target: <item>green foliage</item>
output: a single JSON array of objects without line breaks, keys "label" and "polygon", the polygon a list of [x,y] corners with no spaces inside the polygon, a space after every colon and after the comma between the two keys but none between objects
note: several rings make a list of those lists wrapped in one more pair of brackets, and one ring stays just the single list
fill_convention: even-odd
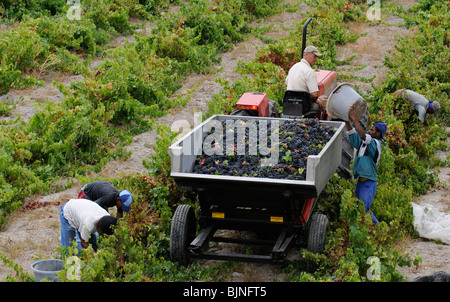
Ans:
[{"label": "green foliage", "polygon": [[156,175],[160,175],[165,178],[169,178],[171,167],[171,159],[169,154],[168,149],[173,142],[173,139],[177,136],[170,131],[170,127],[162,124],[158,124],[156,130],[158,136],[155,147],[154,145],[155,156],[150,157],[148,161],[144,160],[144,165],[152,174]]},{"label": "green foliage", "polygon": [[199,45],[201,36],[198,36],[194,29],[188,27],[186,28],[180,28],[174,31],[166,27],[162,27],[154,31],[153,35],[147,38],[147,42],[155,51],[156,55],[162,58],[168,58],[180,62],[180,67],[182,66],[186,68],[189,66],[194,72],[207,72],[209,67],[214,63],[218,62],[217,56],[217,49],[213,44]]},{"label": "green foliage", "polygon": [[13,83],[17,81],[21,76],[21,72],[16,70],[12,68],[12,64],[8,64],[3,58],[1,62],[0,73],[0,94],[6,94],[10,89]]},{"label": "green foliage", "polygon": [[0,258],[3,262],[6,265],[14,270],[16,275],[17,279],[11,276],[7,276],[6,280],[10,282],[19,282],[17,281],[24,282],[30,282],[34,281],[34,277],[33,277],[26,272],[25,272],[21,266],[14,262],[8,259],[7,258],[7,257],[0,253]]},{"label": "green foliage", "polygon": [[82,7],[84,14],[83,18],[90,20],[94,23],[99,35],[120,33],[123,34],[129,34],[133,32],[133,25],[128,21],[130,16],[142,13],[143,8],[139,6],[136,0],[119,1],[117,0],[109,0],[97,1],[87,0],[82,2]]},{"label": "green foliage", "polygon": [[30,153],[26,148],[25,140],[27,139],[23,132],[13,133],[0,133],[1,150],[0,148],[0,224],[4,223],[9,214],[19,207],[23,198],[35,193],[43,186],[43,182],[35,176],[33,172],[29,168],[22,165],[23,161],[30,157]]},{"label": "green foliage", "polygon": [[[187,71],[186,67],[187,66],[169,58],[162,58],[155,54],[155,51],[151,44],[144,38],[138,40],[138,44],[126,44],[123,48],[119,48],[112,51],[110,57],[99,66],[95,79],[96,80],[105,84],[112,83],[114,91],[132,98],[146,107],[146,114],[155,117],[158,115],[157,110],[163,112],[173,106],[172,102],[175,101],[168,98],[174,92],[181,87],[180,83]],[[138,121],[138,116],[128,113],[128,119]],[[142,107],[136,104],[137,108]]]},{"label": "green foliage", "polygon": [[129,22],[130,16],[146,16],[145,9],[135,0],[122,1],[112,0],[91,0],[81,1],[80,20],[69,19],[66,15],[68,5],[63,1],[34,0],[30,1],[8,2],[4,4],[4,12],[0,9],[8,18],[17,18],[21,20],[17,27],[0,33],[0,52],[1,58],[0,81],[0,93],[4,94],[12,87],[22,87],[26,85],[35,85],[39,83],[35,80],[31,81],[28,76],[23,79],[20,75],[25,72],[36,71],[40,74],[50,70],[59,70],[65,72],[75,72],[85,71],[86,67],[79,62],[81,55],[89,55],[93,56],[101,54],[104,45],[118,34],[132,34],[137,26]]},{"label": "green foliage", "polygon": [[22,19],[24,15],[30,15],[34,17],[45,15],[56,15],[65,11],[66,0],[4,0],[0,6],[0,16],[5,17],[11,19]]},{"label": "green foliage", "polygon": [[[384,221],[377,225],[373,225],[371,216],[365,212],[363,203],[355,198],[351,190],[342,188],[343,192],[339,205],[339,218],[334,221],[335,226],[327,238],[325,257],[320,257],[320,266],[314,276],[305,273],[296,275],[295,265],[291,264],[286,270],[293,281],[349,281],[353,282],[368,281],[404,281],[405,279],[397,270],[397,265],[403,266],[408,265],[411,261],[407,256],[403,255],[395,249],[396,241],[404,236],[403,228],[398,220]],[[369,260],[375,257],[379,262],[380,273],[374,277],[369,274],[372,264]],[[336,179],[332,182],[336,183]]]},{"label": "green foliage", "polygon": [[[249,22],[255,18],[272,14],[281,1],[184,1],[179,12],[172,14],[159,14],[159,7],[168,5],[169,1],[123,1],[81,2],[88,10],[76,27],[62,17],[55,21],[51,16],[64,13],[64,8],[55,5],[53,9],[40,5],[47,1],[28,1],[19,1],[17,7],[5,6],[1,12],[25,22],[0,35],[1,65],[1,94],[21,83],[23,72],[34,70],[44,71],[53,68],[63,70],[83,70],[84,80],[69,87],[58,86],[66,96],[60,104],[47,103],[28,123],[18,122],[2,125],[0,136],[0,224],[4,223],[8,214],[18,207],[26,196],[49,189],[57,177],[81,174],[99,167],[110,159],[126,157],[124,146],[132,141],[130,136],[152,128],[152,118],[163,114],[184,100],[170,98],[190,72],[208,72],[220,52],[230,49],[232,43],[243,40],[250,31]],[[377,257],[380,261],[380,281],[404,281],[396,266],[410,265],[411,260],[396,249],[398,240],[413,233],[411,196],[424,193],[435,184],[436,176],[428,171],[433,165],[432,157],[436,148],[444,148],[445,133],[442,125],[448,122],[448,73],[443,66],[448,62],[448,8],[443,1],[423,0],[409,12],[401,11],[409,25],[417,27],[419,35],[398,40],[397,52],[384,60],[390,69],[385,82],[369,96],[371,120],[382,119],[390,125],[380,162],[378,189],[371,209],[382,222],[375,226],[353,193],[355,182],[334,176],[322,194],[318,209],[330,218],[331,233],[327,241],[325,256],[304,255],[319,260],[319,269],[314,275],[303,272],[304,262],[292,262],[285,268],[292,281],[368,281],[369,257]],[[101,238],[99,252],[88,249],[81,256],[81,281],[188,281],[217,279],[214,268],[195,265],[185,268],[169,261],[169,233],[172,214],[179,203],[196,204],[196,196],[177,189],[170,175],[170,157],[167,150],[174,136],[167,127],[158,125],[155,155],[143,163],[149,171],[112,180],[114,184],[132,191],[135,199],[132,209],[119,224],[113,236]],[[243,79],[232,84],[219,80],[224,89],[212,99],[208,114],[230,113],[234,104],[245,91],[264,91],[281,105],[285,76],[291,64],[300,60],[299,39],[303,22],[296,24],[289,36],[260,50],[254,61],[238,64]],[[325,55],[317,62],[323,69],[334,69],[339,62],[335,60],[336,46],[355,41],[357,37],[347,33],[348,21],[364,19],[365,1],[352,1],[351,9],[345,8],[348,1],[310,0],[309,4],[317,8],[308,12],[314,19],[308,31],[308,44],[315,44]],[[136,37],[137,42],[106,52],[106,59],[91,72],[77,64],[78,54],[93,55],[116,33],[130,33],[134,27],[127,21],[129,16],[143,16],[147,13],[154,15],[157,25],[151,37]],[[436,120],[433,116],[425,126],[410,119],[412,111],[391,93],[397,89],[407,87],[442,101],[443,110]],[[432,43],[434,55],[428,54]],[[27,9],[32,17],[25,17]]]},{"label": "green foliage", "polygon": [[[94,23],[91,19],[84,18],[76,22],[64,17],[57,19],[50,17],[42,17],[40,18],[27,20],[21,24],[22,26],[35,29],[33,30],[39,37],[39,39],[49,45],[52,51],[56,51],[61,48],[66,49],[70,51],[77,52],[83,51],[90,54],[95,54],[97,45],[106,43],[105,37],[96,42],[96,38],[101,36],[94,33],[97,29]],[[104,36],[106,34],[102,32]]]},{"label": "green foliage", "polygon": [[15,104],[11,101],[5,100],[0,103],[0,116],[9,116],[14,108],[15,108]]},{"label": "green foliage", "polygon": [[17,70],[31,70],[38,67],[38,62],[44,61],[50,53],[50,48],[48,44],[43,41],[35,31],[26,26],[19,26],[11,31],[1,32],[0,41],[0,52],[2,55],[2,63],[5,62],[9,65],[12,65]]},{"label": "green foliage", "polygon": [[[196,264],[187,267],[181,267],[161,255],[162,251],[167,249],[160,246],[162,242],[168,242],[168,238],[161,232],[160,227],[153,225],[147,226],[147,238],[146,242],[138,240],[131,235],[133,231],[127,224],[120,224],[116,231],[115,235],[103,238],[99,244],[103,247],[95,253],[91,248],[87,249],[81,258],[80,267],[79,281],[86,282],[114,281],[125,282],[172,282],[204,280],[209,280],[215,274],[208,268],[203,268]],[[63,281],[74,281],[69,279],[71,266],[66,266],[60,274]]]},{"label": "green foliage", "polygon": [[160,14],[160,10],[159,8],[163,6],[164,10],[168,8],[171,3],[175,3],[176,4],[180,2],[179,0],[139,0],[138,2],[146,12],[152,15],[158,15]]}]

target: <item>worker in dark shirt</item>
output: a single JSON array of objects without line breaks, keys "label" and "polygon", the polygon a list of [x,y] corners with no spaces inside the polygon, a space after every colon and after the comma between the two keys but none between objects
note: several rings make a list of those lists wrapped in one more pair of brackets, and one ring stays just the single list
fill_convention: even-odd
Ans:
[{"label": "worker in dark shirt", "polygon": [[106,181],[101,180],[89,183],[82,187],[81,191],[79,193],[78,198],[81,199],[81,198],[90,200],[95,202],[99,205],[106,210],[111,207],[117,206],[117,218],[123,218],[123,212],[129,212],[131,204],[133,201],[133,196],[129,191],[125,190],[119,191],[110,183]]}]

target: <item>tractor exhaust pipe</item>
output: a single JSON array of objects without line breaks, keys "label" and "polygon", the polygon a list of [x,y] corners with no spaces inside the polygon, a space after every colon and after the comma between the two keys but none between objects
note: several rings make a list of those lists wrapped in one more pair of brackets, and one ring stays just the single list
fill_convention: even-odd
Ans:
[{"label": "tractor exhaust pipe", "polygon": [[312,21],[312,17],[309,17],[306,21],[303,26],[302,41],[302,57],[301,55],[302,59],[304,55],[304,50],[306,46],[307,27],[310,22]]}]

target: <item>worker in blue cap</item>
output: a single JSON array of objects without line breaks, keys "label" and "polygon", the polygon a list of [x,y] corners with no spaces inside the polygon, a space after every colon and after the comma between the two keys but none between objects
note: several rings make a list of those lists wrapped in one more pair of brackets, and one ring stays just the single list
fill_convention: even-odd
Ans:
[{"label": "worker in blue cap", "polygon": [[95,202],[99,205],[106,210],[111,207],[117,206],[117,218],[123,218],[123,212],[130,212],[130,207],[133,201],[133,196],[129,191],[125,190],[120,191],[115,188],[112,184],[106,181],[100,180],[98,181],[94,181],[83,186],[78,196],[79,200],[80,198],[87,199]]},{"label": "worker in blue cap", "polygon": [[353,176],[358,180],[355,191],[355,194],[358,199],[364,202],[366,212],[371,212],[373,223],[379,223],[378,219],[375,216],[370,210],[377,186],[377,165],[381,157],[382,145],[387,128],[386,122],[376,121],[366,135],[360,124],[354,107],[352,105],[348,112],[349,119],[355,126],[355,128],[352,127],[349,121],[346,121],[346,126],[348,133],[350,142],[357,151],[354,161]]},{"label": "worker in blue cap", "polygon": [[433,114],[437,115],[441,108],[440,102],[433,100],[429,100],[424,96],[416,92],[409,89],[401,89],[394,92],[394,96],[401,95],[405,101],[408,101],[414,108],[417,114],[419,120],[423,123],[425,123],[428,114]]}]

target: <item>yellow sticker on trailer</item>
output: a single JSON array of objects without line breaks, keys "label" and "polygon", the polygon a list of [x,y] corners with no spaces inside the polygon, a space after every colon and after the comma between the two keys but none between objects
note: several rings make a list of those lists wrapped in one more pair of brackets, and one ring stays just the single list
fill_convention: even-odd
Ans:
[{"label": "yellow sticker on trailer", "polygon": [[223,212],[212,212],[212,218],[224,219],[225,215],[225,213]]},{"label": "yellow sticker on trailer", "polygon": [[275,216],[271,216],[270,219],[271,222],[275,222],[282,223],[283,221],[283,217]]}]

